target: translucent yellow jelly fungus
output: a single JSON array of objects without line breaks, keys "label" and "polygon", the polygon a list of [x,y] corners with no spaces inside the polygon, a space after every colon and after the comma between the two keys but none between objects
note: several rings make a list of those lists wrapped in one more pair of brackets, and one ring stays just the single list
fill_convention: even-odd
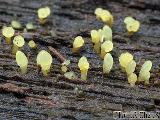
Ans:
[{"label": "translucent yellow jelly fungus", "polygon": [[61,68],[62,72],[66,73],[68,69],[68,67],[66,67],[70,64],[70,60],[67,60],[63,62]]},{"label": "translucent yellow jelly fungus", "polygon": [[13,37],[15,32],[15,30],[11,27],[3,27],[2,32],[3,36],[5,36],[6,42],[7,44],[11,44],[11,37]]},{"label": "translucent yellow jelly fungus", "polygon": [[126,69],[125,69],[128,76],[134,72],[135,71],[136,63],[134,60],[131,60],[126,67]]},{"label": "translucent yellow jelly fungus", "polygon": [[100,32],[95,30],[91,30],[91,37],[92,41],[94,44],[94,49],[98,54],[100,51],[100,42],[101,36]]},{"label": "translucent yellow jelly fungus", "polygon": [[32,40],[30,40],[28,44],[30,48],[35,49],[37,47],[36,43]]},{"label": "translucent yellow jelly fungus", "polygon": [[40,23],[43,23],[41,24],[45,23],[46,19],[50,14],[51,12],[49,7],[45,7],[43,8],[39,8],[38,11],[38,16],[40,20]]},{"label": "translucent yellow jelly fungus", "polygon": [[75,73],[71,71],[72,72],[67,72],[63,75],[67,78],[70,79],[76,79],[77,77]]},{"label": "translucent yellow jelly fungus", "polygon": [[36,62],[37,60],[37,65],[40,65],[42,72],[44,76],[47,76],[49,71],[50,71],[50,69],[52,62],[52,57],[47,51],[43,50],[42,50],[38,53],[37,57]]},{"label": "translucent yellow jelly fungus", "polygon": [[131,54],[127,52],[126,53],[122,53],[119,58],[120,66],[121,64],[122,69],[126,69],[127,66],[129,62],[130,62],[134,59],[133,58],[132,54]]},{"label": "translucent yellow jelly fungus", "polygon": [[107,10],[105,10],[101,8],[97,8],[95,11],[95,13],[97,18],[102,20],[103,22],[107,24],[111,27],[113,22],[113,17],[111,13]]},{"label": "translucent yellow jelly fungus", "polygon": [[126,23],[126,28],[127,30],[129,35],[132,35],[133,33],[138,31],[140,27],[140,22],[131,17],[126,17],[124,20],[125,25]]},{"label": "translucent yellow jelly fungus", "polygon": [[74,41],[73,44],[72,52],[74,53],[78,52],[80,48],[84,45],[84,40],[81,36],[77,36]]},{"label": "translucent yellow jelly fungus", "polygon": [[107,53],[104,58],[103,65],[103,73],[107,73],[108,74],[111,70],[113,66],[113,58],[111,54],[109,53]]},{"label": "translucent yellow jelly fungus", "polygon": [[21,23],[15,20],[14,19],[11,23],[12,27],[15,29],[21,29],[22,27],[22,25],[20,24]]},{"label": "translucent yellow jelly fungus", "polygon": [[102,59],[103,59],[106,54],[107,53],[113,50],[113,43],[110,41],[106,41],[102,44],[101,45],[101,55],[100,55]]},{"label": "translucent yellow jelly fungus", "polygon": [[[109,26],[105,25],[102,30],[102,34],[104,38],[104,40],[107,40],[112,41],[112,30]],[[101,42],[103,42],[102,40]]]},{"label": "translucent yellow jelly fungus", "polygon": [[137,81],[137,75],[135,73],[131,73],[128,77],[128,84],[129,82],[132,87],[136,85],[135,84]]},{"label": "translucent yellow jelly fungus", "polygon": [[24,38],[20,35],[16,36],[15,36],[13,40],[13,44],[12,53],[15,54],[16,54],[16,53],[19,49],[19,48],[23,47],[23,46],[25,43]]},{"label": "translucent yellow jelly fungus", "polygon": [[82,80],[86,80],[87,78],[87,74],[89,67],[89,62],[88,62],[86,57],[84,56],[80,58],[78,64],[78,66],[81,72],[81,78]]},{"label": "translucent yellow jelly fungus", "polygon": [[19,51],[17,51],[16,54],[16,61],[21,70],[22,75],[23,74],[27,73],[28,60],[26,56],[23,52]]}]

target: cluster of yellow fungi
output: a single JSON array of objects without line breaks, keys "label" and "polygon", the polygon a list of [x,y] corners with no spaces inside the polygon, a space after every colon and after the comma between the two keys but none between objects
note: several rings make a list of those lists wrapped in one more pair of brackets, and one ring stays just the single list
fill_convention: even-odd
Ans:
[{"label": "cluster of yellow fungi", "polygon": [[[95,16],[96,14],[97,19],[103,21],[105,24],[103,28],[101,29],[95,30],[91,30],[90,32],[94,50],[98,53],[103,60],[103,74],[109,74],[112,69],[113,65],[113,58],[110,52],[112,52],[113,48],[112,33],[112,29],[111,29],[113,22],[113,17],[111,13],[107,10],[101,8],[97,8],[95,11]],[[5,38],[7,44],[11,44],[12,43],[11,38],[14,37],[13,40],[12,54],[16,55],[16,61],[18,65],[20,68],[22,74],[26,74],[27,72],[28,60],[27,56],[23,53],[21,48],[25,45],[25,41],[23,36],[19,35],[14,36],[15,32],[14,28],[15,29],[18,30],[22,28],[22,26],[19,21],[14,20],[10,23],[12,27],[8,27],[4,26],[2,30],[2,33]],[[122,70],[122,71],[126,73],[128,79],[128,83],[132,86],[134,86],[137,81],[142,81],[146,84],[149,84],[150,75],[150,71],[152,67],[152,63],[151,61],[147,61],[142,65],[138,78],[135,72],[136,67],[136,63],[133,58],[133,55],[127,52],[120,54],[119,59],[120,66]],[[41,50],[38,54],[36,59],[37,63],[37,66],[39,66],[44,76],[47,76],[50,71],[53,60],[52,56],[45,50]],[[129,35],[132,35],[139,30],[140,26],[140,22],[132,17],[129,16],[124,19],[124,22]],[[86,57],[82,56],[79,60],[78,62],[78,66],[81,72],[81,79],[83,80],[87,80],[87,76],[90,65]],[[69,79],[73,79],[77,78],[76,74],[72,71],[69,70],[68,67],[70,64],[70,60],[65,60],[61,65],[61,70],[64,74],[65,77]],[[42,24],[46,23],[47,19],[47,18],[51,13],[50,8],[48,7],[38,8],[38,14],[39,22]],[[81,48],[84,46],[85,40],[81,37],[83,36],[76,36],[73,42],[72,53],[79,53]],[[33,39],[28,42],[28,46],[32,49],[36,49],[37,47],[36,43],[35,43]],[[32,30],[36,27],[31,23],[27,23],[26,25],[26,29],[24,30]]]}]

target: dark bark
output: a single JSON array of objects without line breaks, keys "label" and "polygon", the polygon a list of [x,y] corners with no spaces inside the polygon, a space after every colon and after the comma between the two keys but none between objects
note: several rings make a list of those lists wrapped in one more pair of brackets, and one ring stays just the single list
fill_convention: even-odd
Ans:
[{"label": "dark bark", "polygon": [[[0,26],[6,25],[10,25],[10,22],[16,17],[24,27],[26,23],[31,22],[37,26],[36,30],[24,35],[27,43],[32,38],[38,45],[36,50],[30,50],[27,45],[22,50],[29,56],[29,62],[28,73],[25,75],[21,75],[13,55],[11,55],[11,45],[4,44],[4,38],[2,38],[2,43],[0,46],[0,119],[33,119],[45,120],[48,119],[73,119],[71,120],[88,119],[92,120],[99,119],[112,120],[112,112],[116,110],[128,111],[135,110],[142,110],[151,111],[160,110],[160,68],[159,70],[160,62],[160,4],[159,0],[95,0],[54,0],[50,1],[40,0],[0,0]],[[100,28],[104,25],[95,18],[94,11],[98,7],[102,7],[111,11],[114,15],[113,34],[114,49],[112,53],[114,57],[114,68],[108,76],[102,76],[102,61],[97,54],[93,50],[89,34],[90,30]],[[141,66],[145,60],[149,60],[153,61],[153,67],[149,86],[144,86],[143,84],[139,84],[132,88],[128,85],[126,76],[120,71],[118,60],[119,55],[125,51],[127,51],[133,54],[138,65],[136,71],[138,73]],[[70,69],[76,72],[79,76],[80,72],[78,69],[77,62],[81,55],[85,55],[89,60],[91,67],[89,71],[88,81],[86,82],[78,80],[67,80],[62,74],[60,70],[62,59],[70,59],[71,61]],[[54,55],[54,62],[49,77],[43,77],[42,73],[37,70],[36,61],[36,56],[41,49],[45,49],[49,51],[48,46],[51,46],[59,51],[63,56],[59,57]],[[124,17],[130,15],[141,21],[141,30],[132,37],[127,37],[123,22]],[[46,25],[38,25],[37,11],[38,7],[50,5],[53,12]],[[78,35],[82,35],[86,41],[84,49],[79,54],[75,55],[71,54],[72,40]],[[56,32],[52,36],[51,32]],[[19,34],[23,34],[22,30]]]}]

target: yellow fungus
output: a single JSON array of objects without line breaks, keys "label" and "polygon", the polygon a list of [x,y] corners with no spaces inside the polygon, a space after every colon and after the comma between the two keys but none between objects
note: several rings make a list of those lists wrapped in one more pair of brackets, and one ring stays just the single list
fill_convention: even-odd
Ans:
[{"label": "yellow fungus", "polygon": [[146,85],[147,84],[149,83],[150,74],[150,71],[152,67],[152,62],[151,61],[147,61],[142,65],[139,75],[138,80],[140,81],[144,81]]},{"label": "yellow fungus", "polygon": [[28,60],[26,56],[23,52],[19,51],[17,51],[16,54],[16,61],[21,70],[22,75],[23,74],[27,73]]},{"label": "yellow fungus", "polygon": [[70,79],[76,79],[77,77],[75,73],[71,71],[72,72],[67,72],[63,75],[67,78]]},{"label": "yellow fungus", "polygon": [[61,68],[62,72],[66,73],[68,69],[68,67],[66,67],[70,64],[70,60],[67,60],[63,62]]},{"label": "yellow fungus", "polygon": [[87,78],[87,74],[89,67],[89,62],[88,62],[86,57],[84,56],[80,58],[78,64],[78,66],[81,72],[81,78],[82,80],[86,80]]},{"label": "yellow fungus", "polygon": [[127,52],[126,53],[122,53],[119,58],[119,61],[122,68],[123,69],[121,70],[126,69],[127,66],[129,62],[130,62],[134,59],[133,58],[132,54],[131,54]]},{"label": "yellow fungus", "polygon": [[104,58],[103,65],[103,73],[107,73],[108,74],[111,70],[113,66],[113,58],[111,54],[109,53],[107,53]]},{"label": "yellow fungus", "polygon": [[101,45],[101,55],[100,55],[102,59],[104,58],[105,54],[113,50],[113,43],[110,41],[106,41],[102,44]]},{"label": "yellow fungus", "polygon": [[[103,40],[107,40],[112,41],[112,30],[109,26],[105,25],[102,30],[102,34],[104,38]],[[101,42],[103,42],[102,40]]]},{"label": "yellow fungus", "polygon": [[34,30],[35,27],[34,26],[32,23],[27,23],[26,25],[26,29],[29,30]]},{"label": "yellow fungus", "polygon": [[2,32],[3,36],[5,36],[6,42],[7,44],[11,44],[11,37],[13,37],[15,32],[15,30],[11,27],[3,27]]},{"label": "yellow fungus", "polygon": [[73,44],[72,52],[75,53],[77,53],[79,50],[84,44],[84,40],[81,36],[77,36],[74,41]]},{"label": "yellow fungus", "polygon": [[40,65],[42,72],[44,76],[47,76],[49,71],[50,71],[50,69],[52,62],[52,57],[47,51],[43,50],[42,50],[38,53],[37,57],[36,62],[37,60],[37,65]]},{"label": "yellow fungus", "polygon": [[128,76],[134,72],[135,71],[136,63],[134,60],[131,60],[126,67],[126,69],[125,69]]},{"label": "yellow fungus", "polygon": [[32,40],[30,40],[28,44],[30,48],[35,49],[37,47],[36,43]]},{"label": "yellow fungus", "polygon": [[140,27],[140,22],[139,21],[134,19],[135,18],[130,17],[126,17],[124,20],[125,25],[126,23],[126,28],[128,32],[129,35],[132,35],[133,33],[138,31]]},{"label": "yellow fungus", "polygon": [[15,29],[21,29],[22,27],[22,25],[20,24],[21,23],[15,20],[14,19],[11,23],[12,27]]},{"label": "yellow fungus", "polygon": [[16,54],[16,52],[20,49],[18,48],[22,48],[25,43],[24,38],[20,35],[16,36],[15,36],[13,40],[13,44],[12,53],[15,54]]},{"label": "yellow fungus", "polygon": [[95,11],[96,17],[101,20],[105,23],[109,25],[111,28],[113,21],[113,17],[111,13],[107,10],[105,10],[101,8],[97,8]]},{"label": "yellow fungus", "polygon": [[44,24],[46,22],[46,18],[50,15],[51,12],[49,7],[45,7],[43,8],[39,8],[38,11],[38,16],[40,20],[40,23]]},{"label": "yellow fungus", "polygon": [[137,81],[137,75],[135,73],[131,73],[128,77],[128,84],[129,82],[132,87],[136,85],[135,84]]}]

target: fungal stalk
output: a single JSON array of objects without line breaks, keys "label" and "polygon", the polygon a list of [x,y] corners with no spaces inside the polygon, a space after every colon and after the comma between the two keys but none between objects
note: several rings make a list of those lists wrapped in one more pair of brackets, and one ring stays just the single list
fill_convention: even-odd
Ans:
[{"label": "fungal stalk", "polygon": [[11,27],[3,27],[2,32],[3,36],[5,36],[5,39],[7,44],[11,44],[11,37],[13,37],[15,32],[15,30]]},{"label": "fungal stalk", "polygon": [[87,74],[89,67],[89,62],[88,62],[86,57],[84,56],[80,58],[78,64],[78,66],[81,72],[81,78],[82,80],[86,80],[87,78]]},{"label": "fungal stalk", "polygon": [[[103,40],[107,40],[112,41],[112,30],[109,26],[105,25],[102,30],[102,34],[104,38]],[[103,42],[102,40],[101,42]]]},{"label": "fungal stalk", "polygon": [[35,49],[37,47],[36,43],[32,40],[30,40],[28,44],[30,48]]},{"label": "fungal stalk", "polygon": [[113,66],[113,58],[111,54],[109,53],[107,53],[104,58],[103,65],[103,72],[104,74],[108,74],[111,70]]},{"label": "fungal stalk", "polygon": [[50,70],[52,62],[52,57],[47,51],[43,50],[42,50],[38,53],[37,57],[36,62],[37,60],[37,65],[41,67],[42,72],[44,76],[47,76]]},{"label": "fungal stalk", "polygon": [[128,84],[129,82],[132,87],[136,85],[135,84],[137,81],[137,75],[135,73],[131,73],[128,77]]},{"label": "fungal stalk", "polygon": [[16,54],[17,51],[21,48],[22,48],[25,43],[24,38],[22,36],[18,35],[19,36],[15,36],[13,40],[13,44],[12,53],[15,54]]},{"label": "fungal stalk", "polygon": [[16,61],[17,63],[20,68],[22,74],[26,74],[27,72],[28,60],[26,56],[23,52],[19,51],[17,51],[16,54]]},{"label": "fungal stalk", "polygon": [[44,24],[46,22],[47,18],[50,14],[51,12],[49,7],[45,7],[43,8],[39,8],[38,11],[39,22],[42,24]]},{"label": "fungal stalk", "polygon": [[72,52],[75,53],[79,52],[80,48],[84,45],[84,40],[81,36],[77,36],[74,41],[73,44]]}]

